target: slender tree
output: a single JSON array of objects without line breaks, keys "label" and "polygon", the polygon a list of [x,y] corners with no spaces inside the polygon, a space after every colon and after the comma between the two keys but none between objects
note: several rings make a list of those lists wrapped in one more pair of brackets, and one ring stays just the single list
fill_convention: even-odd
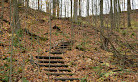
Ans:
[{"label": "slender tree", "polygon": [[87,0],[87,16],[89,16],[89,0]]},{"label": "slender tree", "polygon": [[72,13],[73,9],[72,6],[73,2],[74,1],[70,0],[71,4],[71,19],[72,17]]},{"label": "slender tree", "polygon": [[76,6],[78,6],[77,2],[78,4],[78,0],[74,0],[74,13],[73,17],[75,22],[77,22],[77,13],[78,7]]},{"label": "slender tree", "polygon": [[49,4],[48,0],[44,1],[46,2],[46,11],[48,14],[49,10]]},{"label": "slender tree", "polygon": [[65,6],[64,4],[65,12],[65,19],[66,17],[66,13],[67,13],[66,9],[67,11],[66,6],[66,2],[64,2]]},{"label": "slender tree", "polygon": [[56,15],[56,0],[53,0],[53,17],[57,16]]},{"label": "slender tree", "polygon": [[60,11],[59,4],[59,0],[57,0],[57,9],[56,7],[57,11],[57,17],[59,17],[59,12],[60,14],[59,9]]},{"label": "slender tree", "polygon": [[127,16],[128,14],[127,19],[128,23],[128,27],[131,27],[131,18],[130,13],[131,15],[131,5],[130,0],[127,0]]},{"label": "slender tree", "polygon": [[114,22],[113,21],[114,25],[114,29],[116,27],[117,21],[117,0],[114,0],[114,12],[113,16]]},{"label": "slender tree", "polygon": [[29,0],[25,0],[25,5],[28,9],[29,5]]},{"label": "slender tree", "polygon": [[37,2],[38,6],[38,10],[40,10],[40,0],[38,0],[38,4]]},{"label": "slender tree", "polygon": [[20,27],[19,12],[18,1],[16,0],[14,0],[14,23],[16,28],[19,29]]},{"label": "slender tree", "polygon": [[79,0],[79,16],[81,16],[81,0]]},{"label": "slender tree", "polygon": [[120,2],[121,1],[117,0],[118,8],[118,12],[121,12]]},{"label": "slender tree", "polygon": [[113,22],[114,22],[113,19],[113,7],[112,0],[110,0],[110,6],[111,4],[110,9],[110,15],[111,27],[111,32],[114,27]]},{"label": "slender tree", "polygon": [[91,0],[91,2],[92,6],[91,4],[92,12],[92,16],[93,14],[93,7],[94,9],[93,4],[93,0]]}]

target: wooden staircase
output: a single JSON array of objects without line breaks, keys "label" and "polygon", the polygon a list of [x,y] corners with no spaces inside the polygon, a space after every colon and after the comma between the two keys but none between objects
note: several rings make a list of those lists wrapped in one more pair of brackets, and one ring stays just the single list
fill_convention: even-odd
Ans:
[{"label": "wooden staircase", "polygon": [[[56,78],[52,78],[56,81],[59,81],[57,80],[64,81],[69,81],[78,80],[78,81],[81,79],[77,78],[73,78],[74,73],[72,73],[72,71],[67,67],[69,66],[65,64],[64,59],[60,54],[66,53],[61,50],[64,49],[68,49],[69,44],[68,46],[66,41],[65,43],[67,44],[63,46],[63,44],[62,44],[59,46],[55,48],[57,49],[53,50],[55,51],[49,52],[50,56],[36,56],[37,61],[38,59],[38,64],[41,70],[41,67],[45,72],[46,70],[46,74],[50,76],[56,76]],[[59,79],[58,77],[59,75]]]}]

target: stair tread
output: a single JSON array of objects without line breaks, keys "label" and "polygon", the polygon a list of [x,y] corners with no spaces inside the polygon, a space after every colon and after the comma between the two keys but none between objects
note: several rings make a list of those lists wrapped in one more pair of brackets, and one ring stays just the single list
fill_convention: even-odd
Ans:
[{"label": "stair tread", "polygon": [[36,56],[37,59],[64,59],[62,57],[58,56]]},{"label": "stair tread", "polygon": [[73,81],[74,80],[81,80],[78,78],[54,78],[54,80],[63,80],[61,81],[69,80]]},{"label": "stair tread", "polygon": [[48,66],[53,67],[68,67],[68,65],[43,65],[39,64],[40,67],[50,67]]},{"label": "stair tread", "polygon": [[[73,70],[67,67],[50,67],[50,69],[68,69]],[[40,67],[40,69],[49,69],[49,67]]]},{"label": "stair tread", "polygon": [[48,62],[53,63],[64,63],[64,61],[56,61],[52,60],[48,61],[49,60],[45,61],[47,60],[39,60],[38,63],[50,63]]},{"label": "stair tread", "polygon": [[64,59],[36,59],[39,61],[64,61]]},{"label": "stair tread", "polygon": [[61,71],[66,71],[71,72],[71,70],[69,69],[43,69],[46,71],[50,71],[54,72]]},{"label": "stair tread", "polygon": [[58,51],[53,51],[48,53],[53,54],[62,54],[66,52]]},{"label": "stair tread", "polygon": [[48,76],[48,74],[51,75],[75,75],[72,73],[46,73]]}]

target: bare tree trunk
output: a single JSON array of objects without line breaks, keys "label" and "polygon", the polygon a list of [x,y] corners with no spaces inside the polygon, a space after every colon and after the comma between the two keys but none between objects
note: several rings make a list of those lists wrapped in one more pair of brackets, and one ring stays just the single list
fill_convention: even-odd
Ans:
[{"label": "bare tree trunk", "polygon": [[61,6],[60,10],[61,8],[60,12],[60,14],[61,12],[60,17],[62,17],[62,0],[61,1]]},{"label": "bare tree trunk", "polygon": [[131,5],[130,0],[127,0],[127,16],[128,14],[127,18],[128,22],[128,27],[131,27],[131,15],[130,17],[131,11]]},{"label": "bare tree trunk", "polygon": [[77,13],[78,7],[77,6],[78,0],[74,0],[74,13],[73,17],[75,22],[77,22]]},{"label": "bare tree trunk", "polygon": [[111,31],[112,31],[114,27],[113,22],[114,22],[113,19],[113,9],[112,0],[110,0],[110,6],[111,4],[110,9],[110,15],[111,27]]},{"label": "bare tree trunk", "polygon": [[66,7],[66,3],[64,1],[65,6],[64,4],[65,12],[65,19],[66,17],[66,12],[67,14]]},{"label": "bare tree trunk", "polygon": [[59,0],[57,0],[57,17],[59,17],[59,8],[60,10],[59,5]]},{"label": "bare tree trunk", "polygon": [[100,0],[100,23],[101,21],[100,26],[102,30],[103,27],[103,0]]},{"label": "bare tree trunk", "polygon": [[19,12],[18,4],[17,0],[14,0],[14,17],[15,21],[14,22],[16,30],[17,29],[21,28],[20,27]]},{"label": "bare tree trunk", "polygon": [[93,4],[93,0],[91,0],[92,6],[91,4],[92,8],[92,16],[93,14],[93,7],[94,9]]},{"label": "bare tree trunk", "polygon": [[73,11],[72,7],[72,3],[73,5],[72,0],[70,0],[71,2],[71,20],[72,18],[72,9]]},{"label": "bare tree trunk", "polygon": [[117,1],[118,5],[118,12],[121,12],[121,9],[119,0]]},{"label": "bare tree trunk", "polygon": [[29,5],[29,0],[25,0],[25,5],[28,9]]},{"label": "bare tree trunk", "polygon": [[56,15],[56,0],[53,0],[53,17],[57,16]]},{"label": "bare tree trunk", "polygon": [[46,0],[46,11],[48,14],[49,10],[49,4],[48,0]]},{"label": "bare tree trunk", "polygon": [[114,17],[113,15],[114,19],[114,28],[118,27],[117,26],[117,7],[118,9],[117,4],[117,0],[114,0]]},{"label": "bare tree trunk", "polygon": [[89,16],[89,0],[87,0],[87,16]]},{"label": "bare tree trunk", "polygon": [[79,0],[79,16],[81,16],[81,0]]},{"label": "bare tree trunk", "polygon": [[119,0],[117,0],[117,5],[118,3],[117,8],[118,9],[117,16],[117,29],[119,29],[120,25],[120,15],[121,11],[120,4]]},{"label": "bare tree trunk", "polygon": [[40,10],[40,0],[38,0],[38,10]]},{"label": "bare tree trunk", "polygon": [[108,46],[108,42],[107,39],[102,36],[103,34],[104,36],[104,30],[103,17],[103,0],[100,0],[100,26],[101,28],[100,29],[101,33],[100,38],[102,43],[101,46],[102,49],[107,50]]}]

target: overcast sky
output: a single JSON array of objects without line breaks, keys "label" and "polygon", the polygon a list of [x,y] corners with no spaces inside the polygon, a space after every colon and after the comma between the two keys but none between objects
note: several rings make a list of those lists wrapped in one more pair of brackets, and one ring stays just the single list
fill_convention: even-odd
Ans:
[{"label": "overcast sky", "polygon": [[[62,11],[63,18],[65,15],[65,11],[64,13],[65,9],[65,5],[66,7],[66,11],[67,9],[66,16],[67,17],[71,16],[70,15],[70,12],[71,8],[70,10],[71,6],[70,8],[71,3],[70,5],[70,0],[62,0],[62,6],[63,4]],[[97,14],[95,13],[99,14],[100,9],[98,8],[100,8],[99,4],[99,0],[93,0],[94,14]],[[109,13],[110,6],[109,2],[110,4],[110,0],[104,0],[104,6],[103,4],[104,8],[103,13],[105,14]],[[82,0],[81,7],[82,12],[82,16],[86,16],[86,9],[87,5],[85,4],[87,4],[87,0]],[[127,9],[127,0],[119,0],[120,2],[121,9],[122,11],[126,11]],[[131,0],[132,5],[131,6],[132,9],[138,9],[138,0]],[[37,9],[37,1],[39,0],[30,0],[30,7],[36,9]],[[46,6],[45,5],[47,0],[40,0],[40,4],[42,1],[42,10],[45,11],[46,11]],[[89,4],[90,10],[89,9],[90,12],[90,16],[92,13],[92,5],[91,0],[89,0]],[[97,12],[95,8],[97,7]]]}]

